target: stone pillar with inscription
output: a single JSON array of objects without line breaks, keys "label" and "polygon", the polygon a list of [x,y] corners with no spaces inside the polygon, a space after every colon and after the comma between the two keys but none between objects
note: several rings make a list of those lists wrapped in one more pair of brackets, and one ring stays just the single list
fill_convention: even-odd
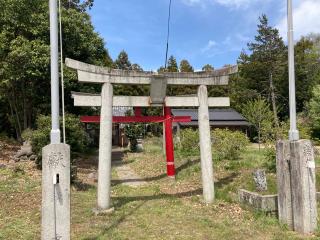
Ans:
[{"label": "stone pillar with inscription", "polygon": [[53,239],[70,240],[70,147],[66,144],[51,144],[46,146],[42,150],[42,222],[41,239],[44,240]]},{"label": "stone pillar with inscription", "polygon": [[315,164],[313,147],[310,140],[298,140],[296,141],[279,141],[277,144],[277,168],[278,198],[279,220],[287,225],[293,230],[303,234],[309,234],[314,233],[317,227],[317,213],[316,190]]}]

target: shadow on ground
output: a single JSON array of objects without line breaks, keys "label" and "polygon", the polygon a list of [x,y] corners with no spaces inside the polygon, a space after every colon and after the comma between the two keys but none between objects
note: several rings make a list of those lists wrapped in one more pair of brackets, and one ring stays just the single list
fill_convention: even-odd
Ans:
[{"label": "shadow on ground", "polygon": [[[146,178],[132,179],[122,179],[112,180],[112,186],[116,186],[116,185],[128,182],[139,182],[143,181],[148,182],[160,180],[167,177],[167,175],[168,174],[164,173],[156,176]],[[197,160],[191,161],[187,161],[182,164],[178,167],[176,169],[176,176],[178,176],[181,171],[199,163],[200,161],[198,158]],[[129,162],[116,162],[116,166],[118,163],[119,165],[123,164],[127,164]]]},{"label": "shadow on ground", "polygon": [[114,220],[111,225],[107,227],[99,234],[93,237],[88,237],[83,239],[88,240],[100,239],[100,237],[107,235],[109,231],[113,230],[115,228],[138,210],[147,202],[151,200],[169,199],[176,198],[190,197],[190,196],[202,194],[202,190],[203,189],[199,188],[198,189],[190,191],[177,193],[173,194],[162,194],[164,193],[152,195],[136,196],[135,196],[113,197],[112,200],[114,204],[113,205],[116,209],[122,207],[127,204],[131,202],[137,202],[138,204],[129,211],[122,215],[117,219]]}]

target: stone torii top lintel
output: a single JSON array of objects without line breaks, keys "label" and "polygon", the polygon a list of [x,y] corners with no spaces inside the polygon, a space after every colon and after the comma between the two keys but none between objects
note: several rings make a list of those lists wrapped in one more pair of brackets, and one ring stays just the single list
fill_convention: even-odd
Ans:
[{"label": "stone torii top lintel", "polygon": [[143,71],[141,72],[137,71],[125,70],[113,69],[89,64],[78,61],[72,59],[66,58],[65,63],[67,67],[77,70],[78,76],[78,80],[81,82],[102,83],[121,84],[151,84],[152,80],[157,80],[161,79],[169,85],[228,85],[229,75],[239,72],[238,71],[238,66],[236,65],[216,70],[210,72],[200,71],[202,72],[182,73],[166,72],[162,73],[148,72]]}]

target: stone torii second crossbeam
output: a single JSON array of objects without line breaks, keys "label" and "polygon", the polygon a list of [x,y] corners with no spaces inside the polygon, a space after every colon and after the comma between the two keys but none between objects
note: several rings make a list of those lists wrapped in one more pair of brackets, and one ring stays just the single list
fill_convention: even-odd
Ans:
[{"label": "stone torii second crossbeam", "polygon": [[[111,205],[110,199],[111,177],[112,124],[112,106],[119,106],[144,107],[198,107],[198,117],[202,180],[204,202],[211,203],[214,199],[214,190],[212,158],[209,117],[209,107],[224,107],[230,105],[229,98],[208,98],[207,89],[207,85],[228,85],[229,75],[237,72],[237,66],[233,66],[209,72],[181,73],[171,73],[167,72],[159,74],[151,72],[144,72],[117,70],[101,67],[84,63],[70,59],[66,59],[66,66],[77,70],[79,82],[98,83],[103,84],[102,88],[101,95],[96,95],[80,93],[73,93],[74,106],[101,106],[100,129],[98,180],[97,207],[99,211],[105,211],[109,209]],[[113,96],[113,84],[135,85],[150,84],[150,96]],[[167,85],[191,85],[198,86],[198,92],[197,97],[166,97]]]}]

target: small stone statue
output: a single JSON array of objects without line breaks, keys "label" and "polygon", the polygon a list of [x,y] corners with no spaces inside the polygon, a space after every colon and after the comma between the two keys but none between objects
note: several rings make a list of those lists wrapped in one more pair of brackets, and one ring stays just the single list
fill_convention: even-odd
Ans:
[{"label": "small stone statue", "polygon": [[259,191],[266,191],[267,189],[267,182],[265,170],[261,169],[257,169],[259,170],[254,171],[253,176],[256,186],[256,190]]}]

